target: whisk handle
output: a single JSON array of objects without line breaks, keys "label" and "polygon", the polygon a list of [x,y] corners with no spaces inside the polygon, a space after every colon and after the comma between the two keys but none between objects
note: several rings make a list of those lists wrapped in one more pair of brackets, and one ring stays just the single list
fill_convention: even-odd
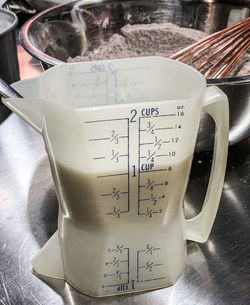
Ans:
[{"label": "whisk handle", "polygon": [[209,114],[214,119],[216,128],[215,133],[214,151],[211,171],[207,191],[201,212],[193,218],[186,220],[186,239],[201,242],[205,242],[209,236],[218,208],[223,187],[226,167],[228,147],[229,121],[229,110],[227,97],[217,86],[211,86],[206,89],[203,111]]}]

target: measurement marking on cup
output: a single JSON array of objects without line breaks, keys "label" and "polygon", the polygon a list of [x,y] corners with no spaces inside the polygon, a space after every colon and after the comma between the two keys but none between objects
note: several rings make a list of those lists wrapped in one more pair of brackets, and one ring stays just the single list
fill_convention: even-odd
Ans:
[{"label": "measurement marking on cup", "polygon": [[113,213],[114,216],[121,211],[120,210],[119,208],[118,210]]},{"label": "measurement marking on cup", "polygon": [[[171,145],[179,142],[179,135],[178,137],[174,134],[170,136],[171,130],[178,129],[180,125],[173,121],[173,117],[177,117],[177,113],[169,113],[167,114],[139,117],[138,136],[138,142],[139,144],[138,151],[138,207],[137,214],[151,219],[158,215],[161,216],[166,206],[166,198],[168,198],[168,190],[166,188],[168,181],[167,177],[164,173],[169,175],[172,170],[172,166],[166,166],[164,159],[171,161],[176,154],[176,150],[166,150],[171,149]],[[163,173],[160,175],[155,175],[158,173]]]},{"label": "measurement marking on cup", "polygon": [[[107,194],[103,194],[99,195],[104,197],[107,196],[111,196],[114,194],[112,193],[108,193]],[[128,191],[124,192],[120,192],[119,190],[119,195],[129,194],[128,193]]]},{"label": "measurement marking on cup", "polygon": [[[129,127],[130,125],[129,118],[127,118],[127,151],[128,155],[127,164],[127,171],[128,175],[127,179],[129,180],[127,180],[128,186],[128,199],[127,212],[131,211],[130,210],[130,142],[129,144],[130,140],[129,136],[130,134],[130,127]],[[128,267],[128,271],[129,273],[129,269]],[[129,282],[129,278],[128,276],[128,280]]]},{"label": "measurement marking on cup", "polygon": [[146,145],[152,145],[157,146],[159,144],[167,144],[171,142],[172,141],[163,141],[159,140],[156,144],[155,142],[142,143],[138,144],[141,146]]},{"label": "measurement marking on cup", "polygon": [[119,272],[116,274],[116,278],[122,279],[122,275],[125,274],[125,275],[129,273],[127,272],[120,271],[122,272]]},{"label": "measurement marking on cup", "polygon": [[153,210],[149,210],[147,207],[147,210],[145,214],[145,216],[148,216],[152,214]]},{"label": "measurement marking on cup", "polygon": [[161,144],[162,139],[160,139],[153,145],[156,146],[158,145]]},{"label": "measurement marking on cup", "polygon": [[112,251],[118,252],[122,250],[123,249],[123,245],[118,245],[115,250],[114,248]]},{"label": "measurement marking on cup", "polygon": [[99,196],[112,196],[112,192],[111,194],[102,194]]},{"label": "measurement marking on cup", "polygon": [[153,245],[147,244],[144,249],[137,251],[137,282],[147,282],[152,281],[161,280],[165,279],[164,273],[164,269],[161,267],[165,265],[162,262],[161,248],[152,246]]},{"label": "measurement marking on cup", "polygon": [[165,169],[167,168],[163,169],[152,170],[144,171],[139,171],[140,174],[145,174],[154,172],[169,171],[169,169]]},{"label": "measurement marking on cup", "polygon": [[144,250],[146,254],[150,252],[152,255],[153,248],[154,247],[150,246],[146,248],[148,249],[146,250]]},{"label": "measurement marking on cup", "polygon": [[146,282],[158,280],[162,280],[166,278],[167,277],[158,277],[160,278],[155,278],[141,281],[139,282]]},{"label": "measurement marking on cup", "polygon": [[163,154],[159,155],[155,155],[155,157],[164,157],[169,155],[167,154]]},{"label": "measurement marking on cup", "polygon": [[97,178],[105,178],[119,176],[125,176],[129,174],[127,173],[119,173],[115,174],[109,174],[105,175],[97,176]]},{"label": "measurement marking on cup", "polygon": [[142,143],[138,144],[142,146],[143,145],[153,145],[154,143],[155,142],[150,142],[148,143]]},{"label": "measurement marking on cup", "polygon": [[119,152],[117,152],[117,153],[113,155],[113,157],[109,160],[114,160],[115,157],[119,156]]},{"label": "measurement marking on cup", "polygon": [[[143,266],[146,270],[151,269],[153,268],[151,267],[155,264],[152,262],[151,263],[147,263],[147,265],[145,266]],[[141,266],[140,268],[142,268]]]},{"label": "measurement marking on cup", "polygon": [[94,157],[93,160],[99,160],[106,159],[106,157],[104,156],[102,157]]},{"label": "measurement marking on cup", "polygon": [[155,181],[153,179],[148,185],[147,183],[146,189],[147,189],[154,184]]},{"label": "measurement marking on cup", "polygon": [[163,127],[155,128],[155,130],[166,130],[173,129],[175,128],[171,126],[169,127]]},{"label": "measurement marking on cup", "polygon": [[105,137],[101,138],[96,138],[90,139],[87,141],[96,141],[107,140],[111,139],[108,137]]},{"label": "measurement marking on cup", "polygon": [[[89,143],[90,142],[102,141],[111,140],[111,143],[115,138],[111,137],[103,137],[101,138],[96,138],[88,139]],[[116,136],[117,139],[121,139],[128,138],[128,136],[118,136],[117,138]]]},{"label": "measurement marking on cup", "polygon": [[[153,185],[154,187],[159,186],[163,186],[164,184],[165,183],[154,183]],[[138,186],[141,188],[145,188],[146,187],[147,189],[147,185],[142,185]],[[165,185],[166,185],[167,184],[165,184]]]},{"label": "measurement marking on cup", "polygon": [[99,120],[87,121],[83,122],[87,124],[92,123],[97,123],[110,122],[115,121],[126,120],[129,118],[118,118],[114,119],[109,119]]},{"label": "measurement marking on cup", "polygon": [[140,119],[147,119],[152,118],[167,117],[176,116],[176,113],[172,113],[168,114],[165,114],[161,115],[157,114],[159,115],[154,115],[150,116],[140,117]]},{"label": "measurement marking on cup", "polygon": [[117,197],[115,198],[119,198],[120,192],[120,190],[115,191],[117,190],[115,190],[112,194],[112,198]]},{"label": "measurement marking on cup", "polygon": [[[90,135],[94,133],[94,135],[88,139],[88,144],[92,150],[96,154],[103,151],[106,152],[101,156],[92,155],[92,160],[96,161],[96,165],[100,163],[103,167],[104,165],[103,172],[95,177],[100,181],[96,182],[102,184],[107,183],[106,192],[102,185],[100,188],[101,190],[98,196],[102,197],[104,208],[104,214],[113,216],[115,219],[119,219],[123,213],[129,212],[130,207],[129,203],[130,199],[129,192],[129,171],[130,167],[129,160],[129,118],[109,118],[111,119],[95,120],[91,120],[84,122],[88,125]],[[105,167],[106,163],[107,161],[107,170]],[[111,179],[121,177],[121,179]],[[127,184],[126,189],[124,184]]]},{"label": "measurement marking on cup", "polygon": [[114,287],[116,286],[121,287],[124,285],[128,285],[129,283],[129,264],[130,266],[129,248],[123,246],[125,245],[121,244],[116,244],[118,245],[113,248],[111,248],[107,249],[108,258],[106,262],[105,263],[105,267],[106,271],[103,275],[104,283],[103,288],[108,287]]},{"label": "measurement marking on cup", "polygon": [[163,117],[176,116],[176,113],[171,113],[173,114],[167,114],[163,115],[151,116],[154,117]]},{"label": "measurement marking on cup", "polygon": [[146,131],[148,134],[155,126],[155,124],[154,124],[150,126]]},{"label": "measurement marking on cup", "polygon": [[140,142],[141,144],[141,139],[140,135],[143,130],[141,130],[141,120],[139,117],[139,122],[138,131],[139,129],[138,136],[138,145],[139,143],[138,150],[138,187],[139,185],[138,190],[138,209],[137,214],[140,215],[140,183],[141,185],[140,176],[140,161],[141,153],[141,149]]},{"label": "measurement marking on cup", "polygon": [[112,142],[117,139],[119,139],[119,133],[116,134],[111,137],[111,142]]},{"label": "measurement marking on cup", "polygon": [[147,161],[151,159],[155,154],[155,152],[151,154],[147,159]]}]

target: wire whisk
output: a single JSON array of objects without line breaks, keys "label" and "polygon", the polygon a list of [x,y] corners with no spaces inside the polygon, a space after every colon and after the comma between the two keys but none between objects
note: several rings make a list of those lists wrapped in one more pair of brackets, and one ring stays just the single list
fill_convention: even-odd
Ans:
[{"label": "wire whisk", "polygon": [[250,45],[250,17],[236,24],[213,34],[190,46],[178,52],[170,57],[172,59],[178,60],[191,66],[202,73],[207,78],[221,78],[229,76],[230,74],[247,51]]}]

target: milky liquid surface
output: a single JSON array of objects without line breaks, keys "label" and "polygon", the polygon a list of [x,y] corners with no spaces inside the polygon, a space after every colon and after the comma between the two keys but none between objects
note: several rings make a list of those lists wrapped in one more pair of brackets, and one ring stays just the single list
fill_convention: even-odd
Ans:
[{"label": "milky liquid surface", "polygon": [[[129,214],[132,217],[137,217],[139,213],[143,218],[150,217],[152,220],[164,215],[168,208],[171,210],[178,210],[179,205],[182,201],[189,176],[192,156],[180,162],[166,164],[166,168],[170,170],[163,171],[145,172],[140,174],[140,179],[131,179],[132,171],[130,174],[130,180],[125,176],[112,176],[100,179],[96,177],[102,176],[108,173],[87,174],[77,170],[73,169],[57,163],[58,174],[59,174],[62,192],[67,211],[72,218],[86,224],[100,224],[100,219],[122,218]],[[113,213],[111,211],[121,211],[120,215]],[[151,215],[146,215],[148,211],[152,211]],[[153,183],[148,187],[151,182]]]}]

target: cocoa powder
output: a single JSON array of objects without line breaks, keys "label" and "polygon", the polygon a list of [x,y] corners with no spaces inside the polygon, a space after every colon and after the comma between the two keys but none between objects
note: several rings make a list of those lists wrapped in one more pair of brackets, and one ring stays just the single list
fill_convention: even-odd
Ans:
[{"label": "cocoa powder", "polygon": [[[68,62],[90,61],[108,59],[114,59],[134,57],[151,56],[159,56],[168,57],[190,45],[208,36],[206,33],[193,29],[180,27],[171,23],[164,23],[160,24],[141,24],[131,25],[129,24],[121,28],[121,34],[115,34],[106,42],[101,43],[99,48],[93,51],[88,52],[85,56],[78,56],[74,58],[69,58]],[[247,53],[231,74],[236,76],[249,75],[250,73],[250,55]]]}]

